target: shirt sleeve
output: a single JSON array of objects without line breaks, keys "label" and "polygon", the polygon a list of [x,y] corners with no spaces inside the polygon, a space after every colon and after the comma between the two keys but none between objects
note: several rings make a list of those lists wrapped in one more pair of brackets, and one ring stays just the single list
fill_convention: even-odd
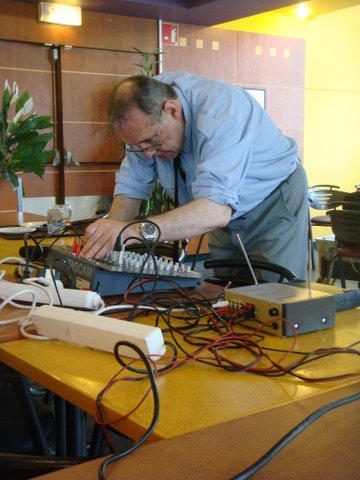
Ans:
[{"label": "shirt sleeve", "polygon": [[199,147],[195,178],[192,184],[192,194],[194,198],[204,197],[212,200],[219,204],[228,205],[233,209],[233,218],[252,209],[262,201],[286,178],[295,170],[297,162],[297,148],[294,141],[282,135],[265,112],[259,109],[245,118],[241,115],[237,118],[232,117],[221,121],[200,114],[197,119],[198,143]]},{"label": "shirt sleeve", "polygon": [[199,161],[196,168],[195,179],[192,185],[192,191],[194,198],[204,197],[224,205],[228,205],[235,211],[238,207],[238,196],[247,174],[252,156],[252,132],[249,125],[246,131],[240,131],[239,122],[234,119],[230,119],[222,122],[199,115],[197,119],[197,129],[199,133],[199,147]]},{"label": "shirt sleeve", "polygon": [[131,198],[142,199],[147,199],[151,192],[153,183],[156,177],[156,165],[151,159],[143,158],[140,154],[134,153],[127,153],[121,164],[118,172],[116,172],[116,181],[114,191],[114,195],[118,195],[120,194]]}]

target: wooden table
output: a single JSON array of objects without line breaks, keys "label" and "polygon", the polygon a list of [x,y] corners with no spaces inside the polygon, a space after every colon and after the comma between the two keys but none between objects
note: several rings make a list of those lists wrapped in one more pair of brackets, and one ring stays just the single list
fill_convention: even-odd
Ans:
[{"label": "wooden table", "polygon": [[[359,377],[333,382],[304,382],[290,376],[274,378],[258,376],[247,373],[230,373],[194,361],[157,379],[160,398],[160,419],[151,440],[167,440],[149,444],[117,464],[110,472],[110,478],[159,478],[159,468],[166,472],[162,478],[223,479],[234,475],[254,461],[284,434],[316,408],[328,402],[359,390]],[[119,367],[112,354],[53,340],[44,342],[27,339],[9,340],[14,337],[8,336],[0,346],[0,360],[18,370],[85,411],[95,415],[95,398]],[[358,403],[338,410],[335,423],[317,423],[319,431],[310,430],[288,449],[254,478],[265,479],[271,478],[282,479],[296,478],[317,479],[322,475],[329,479],[356,479],[359,471],[359,445],[358,430],[353,428],[359,417]],[[296,350],[311,351],[317,348],[344,347],[360,340],[360,308],[341,312],[336,315],[336,327],[300,336],[297,341]],[[123,381],[110,391],[103,401],[105,421],[111,421],[129,412],[137,403],[147,389],[148,383]],[[324,358],[315,364],[304,365],[300,373],[313,378],[321,376],[360,371],[359,358],[342,356]],[[153,409],[152,401],[149,397],[138,410],[115,426],[119,431],[136,440],[149,426]],[[98,462],[91,462],[68,472],[53,474],[54,479],[97,478]],[[293,340],[267,335],[263,345],[276,349],[286,349]],[[0,312],[0,318],[9,318],[20,313],[10,307]],[[9,256],[22,242],[13,240],[6,244]],[[151,324],[151,315],[137,320]],[[9,335],[9,328],[0,327],[0,335],[6,330]]]},{"label": "wooden table", "polygon": [[[3,259],[7,257],[16,257],[20,258],[19,253],[19,249],[24,246],[24,239],[21,235],[17,238],[6,238],[6,236],[0,234],[0,259]],[[56,245],[68,245],[72,243],[74,238],[73,236],[65,236],[61,237],[57,237],[37,238],[37,242],[39,240],[42,246],[48,246],[52,244],[56,241]],[[5,270],[7,275],[13,275],[17,265],[1,264],[0,266],[0,270]],[[29,238],[28,245],[31,246],[35,246],[34,242]]]},{"label": "wooden table", "polygon": [[[232,478],[253,464],[285,435],[316,410],[330,403],[360,392],[360,383],[355,385],[329,391],[286,405],[170,439],[145,445],[129,455],[111,464],[106,472],[106,480],[157,480],[161,479],[182,480],[223,480]],[[312,424],[284,448],[275,457],[252,476],[251,480],[318,480],[322,478],[329,480],[358,480],[360,468],[360,447],[359,436],[360,410],[358,401],[340,407],[327,413]],[[99,467],[104,459],[97,459],[78,466],[39,477],[39,480],[97,480]]]},{"label": "wooden table", "polygon": [[[294,402],[357,382],[358,377],[332,382],[304,382],[288,375],[275,378],[254,375],[246,373],[231,373],[193,361],[181,367],[157,378],[160,400],[160,418],[152,439],[165,439],[254,414]],[[0,344],[0,360],[26,375],[90,414],[95,415],[95,399],[110,379],[120,368],[112,354],[55,340],[45,342],[27,339],[22,339]],[[360,308],[337,313],[336,328],[306,334],[298,337],[296,349],[302,351],[312,351],[318,348],[345,347],[360,339]],[[132,410],[148,388],[148,381],[129,382],[125,380],[109,391],[103,402],[106,421],[112,421]],[[354,372],[360,373],[360,356],[337,355],[302,366],[301,373],[311,378]],[[151,398],[147,398],[141,407],[114,427],[131,438],[137,439],[149,426],[152,416],[153,407]],[[262,345],[275,349],[287,349],[293,340],[267,335]],[[140,319],[146,323],[151,323],[151,316]]]}]

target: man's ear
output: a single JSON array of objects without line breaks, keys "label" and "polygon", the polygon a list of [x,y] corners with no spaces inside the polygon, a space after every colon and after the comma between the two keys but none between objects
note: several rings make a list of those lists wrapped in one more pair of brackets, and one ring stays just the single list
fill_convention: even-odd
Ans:
[{"label": "man's ear", "polygon": [[164,104],[163,109],[165,113],[171,116],[176,119],[181,118],[182,118],[182,109],[180,101],[176,99],[168,99]]}]

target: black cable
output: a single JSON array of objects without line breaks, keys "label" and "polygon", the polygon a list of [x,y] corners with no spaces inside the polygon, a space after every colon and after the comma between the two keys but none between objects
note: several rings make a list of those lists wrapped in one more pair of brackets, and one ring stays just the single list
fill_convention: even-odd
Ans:
[{"label": "black cable", "polygon": [[[168,341],[164,341],[164,345],[168,347],[172,350],[172,358],[168,365],[165,366],[161,368],[157,368],[156,371],[156,375],[163,373],[168,370],[173,368],[173,363],[176,361],[177,357],[177,350],[175,345]],[[119,354],[116,358],[119,364],[123,367],[125,367],[130,371],[134,373],[141,374],[147,374],[147,370],[136,368],[130,365],[123,361],[120,355]],[[144,378],[139,377],[139,380],[142,380]]]},{"label": "black cable", "polygon": [[278,442],[256,462],[245,470],[230,479],[232,480],[245,480],[249,478],[262,468],[289,443],[301,433],[316,420],[325,414],[334,409],[352,402],[360,400],[360,392],[330,403],[320,408],[311,414],[294,428],[287,434],[281,438],[279,442]]},{"label": "black cable", "polygon": [[23,279],[28,279],[30,276],[30,262],[32,259],[30,252],[28,243],[28,239],[31,238],[34,242],[36,246],[36,247],[40,247],[38,242],[37,241],[31,233],[25,233],[24,236],[24,250],[25,262],[25,267],[23,271]]},{"label": "black cable", "polygon": [[[117,359],[119,356],[118,349],[122,346],[126,346],[134,350],[145,364],[150,381],[154,403],[154,411],[152,420],[150,425],[142,437],[131,445],[128,449],[113,455],[100,464],[98,475],[99,480],[105,480],[107,476],[105,476],[107,467],[112,463],[122,458],[131,453],[143,444],[150,436],[153,432],[158,421],[160,409],[160,401],[154,374],[150,363],[143,351],[138,347],[136,345],[126,341],[118,341],[114,347],[114,354]],[[98,397],[101,395],[102,391]]]},{"label": "black cable", "polygon": [[[113,247],[113,251],[120,252],[123,246],[125,248],[126,244],[130,241],[134,240],[140,243],[144,248],[146,253],[146,257],[141,267],[138,277],[141,281],[146,265],[150,258],[153,258],[154,262],[155,276],[152,291],[156,291],[156,288],[158,277],[159,276],[154,253],[157,245],[158,245],[161,234],[161,230],[159,226],[154,222],[148,219],[147,218],[145,222],[152,224],[156,228],[157,232],[157,239],[154,243],[148,242],[141,238],[136,236],[131,236],[127,238],[123,243],[121,238],[124,231],[128,228],[133,225],[142,223],[144,220],[140,220],[136,219],[126,224],[120,231],[116,239],[115,243]],[[140,288],[145,295],[146,292],[142,284],[140,284]]]},{"label": "black cable", "polygon": [[191,267],[191,270],[194,271],[196,266],[197,260],[200,253],[201,248],[205,235],[206,234],[202,234],[200,237],[195,254],[193,260]]}]

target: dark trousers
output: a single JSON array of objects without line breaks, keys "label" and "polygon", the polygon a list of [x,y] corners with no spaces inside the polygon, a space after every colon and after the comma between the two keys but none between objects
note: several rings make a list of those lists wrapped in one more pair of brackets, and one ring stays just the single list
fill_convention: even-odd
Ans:
[{"label": "dark trousers", "polygon": [[308,187],[306,173],[301,163],[292,175],[284,182],[268,197],[254,209],[243,216],[230,222],[227,227],[213,231],[209,233],[209,246],[211,257],[215,259],[244,259],[237,234],[239,234],[250,260],[260,260],[277,264],[289,269],[300,279],[307,280],[308,244],[308,202],[307,195]]}]

